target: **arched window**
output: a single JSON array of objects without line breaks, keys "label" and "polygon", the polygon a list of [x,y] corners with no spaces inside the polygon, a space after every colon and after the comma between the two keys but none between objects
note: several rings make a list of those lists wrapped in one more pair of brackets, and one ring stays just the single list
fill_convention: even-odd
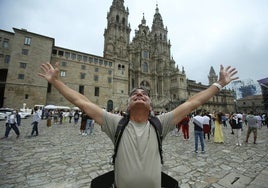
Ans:
[{"label": "arched window", "polygon": [[119,15],[117,15],[116,18],[116,22],[119,23]]},{"label": "arched window", "polygon": [[148,73],[148,63],[147,62],[143,62],[142,71],[146,73]]},{"label": "arched window", "polygon": [[125,18],[122,19],[122,24],[125,25]]}]

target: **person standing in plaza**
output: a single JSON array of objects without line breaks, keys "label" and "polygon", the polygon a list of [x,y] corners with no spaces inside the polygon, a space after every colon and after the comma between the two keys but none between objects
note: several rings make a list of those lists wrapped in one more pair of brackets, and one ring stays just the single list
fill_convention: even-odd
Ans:
[{"label": "person standing in plaza", "polygon": [[222,129],[222,117],[223,117],[222,113],[218,112],[216,112],[214,116],[215,116],[215,127],[214,138],[214,142],[217,143],[223,143],[224,141],[224,139]]},{"label": "person standing in plaza", "polygon": [[187,116],[185,116],[181,122],[180,121],[182,131],[184,138],[184,140],[189,140],[189,125],[190,119],[188,114]]},{"label": "person standing in plaza", "polygon": [[248,143],[249,135],[250,137],[251,132],[253,132],[254,140],[254,142],[252,143],[256,144],[257,136],[258,120],[256,117],[255,115],[254,117],[253,111],[249,111],[251,112],[246,116],[247,126],[248,124],[248,129],[246,137],[246,141],[244,142]]},{"label": "person standing in plaza", "polygon": [[78,124],[79,119],[80,115],[77,109],[74,114],[74,126]]},{"label": "person standing in plaza", "polygon": [[34,111],[32,123],[33,127],[32,129],[31,136],[34,136],[34,132],[36,137],[37,136],[39,135],[38,129],[38,125],[40,121],[41,117],[39,112],[38,114],[38,108],[36,107],[34,107]]},{"label": "person standing in plaza", "polygon": [[209,142],[210,140],[211,126],[209,114],[210,113],[206,112],[203,114],[203,125],[204,139],[205,141],[206,134]]},{"label": "person standing in plaza", "polygon": [[0,139],[3,139],[8,138],[9,134],[11,129],[13,129],[17,136],[18,139],[20,135],[20,132],[17,126],[17,124],[16,111],[12,111],[12,113],[11,114],[7,116],[6,123],[6,125],[5,136]]},{"label": "person standing in plaza", "polygon": [[91,135],[93,134],[94,126],[94,120],[92,118],[88,116],[87,118],[86,127],[86,131],[85,131],[88,136],[88,134]]},{"label": "person standing in plaza", "polygon": [[80,133],[82,136],[86,135],[86,131],[85,133],[87,121],[88,117],[86,113],[84,112],[82,112],[81,117],[80,132]]},{"label": "person standing in plaza", "polygon": [[204,122],[204,118],[205,117],[201,116],[202,110],[200,109],[196,111],[196,116],[193,117],[194,131],[195,150],[195,153],[198,153],[198,140],[200,140],[201,150],[203,154],[205,152],[204,135],[203,126]]},{"label": "person standing in plaza", "polygon": [[[148,91],[143,88],[135,88],[130,92],[127,106],[129,121],[122,136],[118,149],[117,155],[114,162],[114,183],[116,187],[125,188],[157,188],[161,187],[161,159],[157,136],[157,134],[149,120],[152,109],[152,102]],[[101,130],[106,133],[109,138],[115,143],[115,135],[119,121],[123,118],[119,116],[108,112],[104,110],[96,104],[91,101],[84,95],[70,88],[59,79],[59,62],[57,62],[54,68],[50,63],[42,64],[41,67],[43,73],[39,73],[38,75],[44,78],[50,83],[69,101],[79,108],[89,116],[93,118],[97,124],[101,126]],[[237,72],[236,69],[229,66],[224,68],[221,64],[220,69],[219,80],[204,90],[191,97],[185,102],[169,112],[156,116],[159,120],[163,129],[161,136],[164,138],[175,126],[179,122],[187,115],[202,105],[218,93],[221,89],[232,81],[239,78],[235,76]],[[203,140],[203,135],[200,136]]]}]

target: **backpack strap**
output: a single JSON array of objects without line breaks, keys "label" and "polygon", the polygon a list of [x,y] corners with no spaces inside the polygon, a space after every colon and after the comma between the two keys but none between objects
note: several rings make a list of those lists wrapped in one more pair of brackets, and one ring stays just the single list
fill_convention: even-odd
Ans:
[{"label": "backpack strap", "polygon": [[113,153],[111,164],[114,165],[116,156],[117,154],[118,149],[121,138],[124,130],[129,121],[129,116],[127,115],[123,117],[119,122],[116,130],[115,136],[114,151],[114,155]]},{"label": "backpack strap", "polygon": [[[129,115],[125,115],[119,122],[116,130],[115,137],[115,141],[114,146],[115,144],[114,151],[114,155],[113,153],[111,164],[114,165],[116,156],[117,156],[117,153],[120,141],[123,134],[125,128],[129,121]],[[161,164],[163,164],[162,145],[162,138],[163,140],[162,131],[163,129],[160,121],[157,117],[153,116],[150,115],[148,120],[149,120],[150,123],[154,128],[156,132],[158,142],[158,146],[161,162]]]},{"label": "backpack strap", "polygon": [[162,136],[163,129],[162,125],[160,121],[156,116],[151,116],[151,114],[149,117],[149,121],[152,125],[154,128],[156,132],[158,142],[158,146],[161,162],[161,164],[165,163],[163,161],[163,156],[162,152],[163,154],[162,146],[163,134]]}]

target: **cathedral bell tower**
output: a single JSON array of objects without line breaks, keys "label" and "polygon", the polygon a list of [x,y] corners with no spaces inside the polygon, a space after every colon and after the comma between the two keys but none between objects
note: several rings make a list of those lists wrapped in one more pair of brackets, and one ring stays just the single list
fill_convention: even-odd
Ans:
[{"label": "cathedral bell tower", "polygon": [[128,22],[128,18],[129,12],[128,8],[124,8],[124,0],[113,0],[113,2],[110,8],[110,10],[107,14],[107,28],[105,29],[104,36],[104,58],[113,59],[129,60],[128,59],[128,47],[130,39],[130,30],[131,32],[130,26]]},{"label": "cathedral bell tower", "polygon": [[217,74],[215,72],[214,68],[211,66],[208,77],[209,85],[211,85],[216,82],[217,82],[218,78]]}]

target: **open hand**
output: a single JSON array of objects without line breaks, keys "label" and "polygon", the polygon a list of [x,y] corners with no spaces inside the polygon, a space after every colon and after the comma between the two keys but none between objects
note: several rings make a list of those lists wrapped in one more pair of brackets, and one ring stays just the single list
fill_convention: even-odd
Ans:
[{"label": "open hand", "polygon": [[220,69],[219,81],[218,81],[221,86],[223,87],[230,83],[230,82],[239,78],[240,77],[233,77],[236,75],[238,71],[237,72],[236,68],[233,68],[230,66],[225,67],[225,69],[221,64]]},{"label": "open hand", "polygon": [[45,63],[41,65],[41,70],[42,68],[43,73],[38,73],[39,76],[44,78],[50,83],[54,82],[54,81],[58,80],[59,70],[59,62],[56,62],[55,67],[54,67],[49,63]]}]

